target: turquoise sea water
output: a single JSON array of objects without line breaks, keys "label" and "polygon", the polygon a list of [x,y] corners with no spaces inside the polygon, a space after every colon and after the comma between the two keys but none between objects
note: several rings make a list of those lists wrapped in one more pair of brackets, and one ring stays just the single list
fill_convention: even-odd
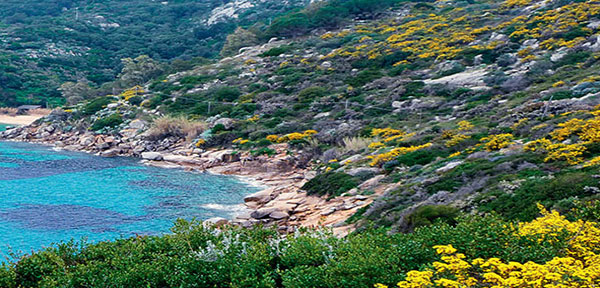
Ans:
[{"label": "turquoise sea water", "polygon": [[190,219],[195,218],[204,219],[216,216],[230,218],[244,209],[242,204],[244,195],[255,192],[260,188],[243,183],[236,178],[202,173],[192,173],[174,169],[165,169],[141,165],[137,160],[128,158],[103,158],[82,153],[55,151],[47,147],[24,143],[0,142],[0,254],[6,255],[8,251],[30,252],[60,241],[87,239],[92,242],[139,235],[155,235],[168,232],[176,218]]}]

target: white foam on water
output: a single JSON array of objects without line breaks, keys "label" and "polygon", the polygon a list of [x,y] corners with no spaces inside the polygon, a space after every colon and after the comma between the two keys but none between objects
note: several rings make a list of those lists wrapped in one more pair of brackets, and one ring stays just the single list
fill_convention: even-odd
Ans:
[{"label": "white foam on water", "polygon": [[209,204],[204,204],[200,205],[201,208],[206,209],[220,211],[226,212],[227,213],[233,217],[243,214],[248,212],[250,210],[243,204],[235,204],[231,205],[212,203],[207,203]]}]

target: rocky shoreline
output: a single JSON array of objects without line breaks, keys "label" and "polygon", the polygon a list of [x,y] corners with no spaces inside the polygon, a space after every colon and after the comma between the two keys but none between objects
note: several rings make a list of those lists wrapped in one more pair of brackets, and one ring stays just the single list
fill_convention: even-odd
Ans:
[{"label": "rocky shoreline", "polygon": [[238,152],[230,149],[216,150],[204,150],[186,145],[184,140],[165,139],[159,144],[143,140],[144,124],[133,121],[128,129],[117,135],[103,135],[90,132],[66,131],[49,123],[37,123],[27,126],[14,128],[0,133],[0,140],[27,142],[49,145],[58,149],[90,153],[105,157],[123,156],[141,158],[145,164],[169,168],[182,168],[190,171],[207,172],[225,175],[240,176],[263,185],[265,189],[245,197],[244,201],[250,212],[239,216],[231,220],[220,218],[207,219],[206,222],[218,225],[230,224],[250,227],[254,225],[275,226],[283,233],[291,233],[300,227],[315,227],[324,226],[331,227],[336,235],[345,235],[355,227],[344,222],[359,209],[368,205],[379,195],[383,193],[383,187],[376,187],[374,194],[366,196],[355,193],[330,199],[309,195],[300,189],[306,182],[316,175],[301,158],[287,155],[287,144],[278,144],[273,147],[277,154],[272,156],[253,156],[247,151]]}]

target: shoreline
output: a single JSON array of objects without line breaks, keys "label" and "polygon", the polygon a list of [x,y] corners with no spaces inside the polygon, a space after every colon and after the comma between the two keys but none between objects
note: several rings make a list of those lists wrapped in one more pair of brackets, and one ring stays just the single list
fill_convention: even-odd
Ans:
[{"label": "shoreline", "polygon": [[4,114],[0,113],[0,124],[10,125],[15,126],[25,126],[30,125],[36,121],[48,115],[50,113],[46,111],[35,111],[31,113],[24,115],[18,115]]},{"label": "shoreline", "polygon": [[273,156],[253,156],[247,151],[233,154],[234,150],[226,149],[206,150],[191,148],[182,142],[173,143],[164,150],[136,150],[142,145],[136,137],[129,138],[121,136],[99,135],[88,132],[66,132],[44,124],[14,128],[0,133],[0,139],[5,141],[41,144],[56,150],[63,150],[87,153],[103,157],[127,157],[139,159],[142,164],[164,168],[171,168],[236,177],[241,181],[259,188],[258,192],[246,196],[241,204],[247,208],[248,212],[229,220],[224,218],[206,219],[208,223],[217,225],[230,224],[248,228],[257,225],[276,227],[282,233],[292,233],[301,227],[311,228],[328,227],[335,235],[343,236],[354,230],[355,225],[344,222],[358,210],[371,204],[377,196],[383,194],[385,187],[377,187],[374,194],[366,195],[354,193],[329,199],[319,196],[309,195],[301,189],[303,185],[315,176],[316,172],[298,162],[298,158],[288,155],[286,144],[277,144],[272,147],[277,153]]}]

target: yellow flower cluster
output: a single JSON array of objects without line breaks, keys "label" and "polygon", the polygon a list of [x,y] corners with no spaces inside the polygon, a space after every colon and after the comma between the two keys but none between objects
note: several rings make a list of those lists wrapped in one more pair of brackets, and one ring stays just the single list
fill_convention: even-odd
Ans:
[{"label": "yellow flower cluster", "polygon": [[371,166],[377,166],[394,159],[399,156],[412,152],[432,146],[432,143],[428,143],[416,146],[402,147],[395,148],[389,151],[384,153],[371,156],[367,157],[372,160],[370,163]]},{"label": "yellow flower cluster", "polygon": [[319,133],[315,130],[307,130],[301,133],[297,132],[287,134],[280,137],[276,135],[267,135],[266,139],[274,143],[282,143],[296,140],[300,140],[304,139],[309,138],[313,135]]},{"label": "yellow flower cluster", "polygon": [[[416,271],[408,272],[405,280],[396,284],[399,288],[407,288],[451,287],[455,288],[472,287],[491,287],[495,288],[526,287],[539,288],[596,287],[600,281],[600,254],[597,254],[600,246],[600,229],[597,223],[580,221],[570,222],[556,211],[549,212],[540,205],[542,216],[530,222],[520,223],[513,237],[534,237],[542,241],[559,241],[559,235],[566,233],[572,235],[567,244],[566,254],[562,257],[556,257],[544,263],[537,263],[530,261],[525,263],[513,262],[506,263],[498,258],[483,259],[479,258],[469,261],[451,245],[442,245],[433,247],[441,257],[442,261],[431,263],[434,270]],[[388,288],[382,284],[376,284],[375,288]]]},{"label": "yellow flower cluster", "polygon": [[[600,7],[594,0],[574,1],[560,7],[549,8],[545,5],[532,6],[530,13],[516,13],[506,14],[506,9],[520,9],[533,3],[533,0],[506,0],[501,6],[500,11],[508,18],[494,27],[487,25],[477,25],[488,21],[480,21],[489,17],[500,17],[493,11],[487,11],[480,16],[469,14],[461,7],[446,6],[444,16],[419,12],[404,16],[402,20],[388,19],[370,24],[358,25],[351,30],[345,30],[339,33],[327,33],[321,36],[322,39],[339,38],[345,37],[351,33],[356,34],[354,42],[330,53],[322,58],[340,57],[373,59],[404,51],[408,56],[400,61],[394,66],[424,59],[439,60],[456,58],[462,51],[492,49],[498,46],[498,41],[490,41],[486,34],[493,32],[504,33],[508,27],[512,31],[509,36],[515,40],[540,39],[540,49],[553,50],[563,47],[571,48],[586,41],[586,37],[564,38],[567,33],[577,28],[590,35],[595,31],[587,27],[580,27],[582,23],[586,23],[600,15]],[[518,53],[523,63],[536,59],[536,55],[543,55],[527,48]]]},{"label": "yellow flower cluster", "polygon": [[524,145],[524,150],[534,152],[539,151],[541,150],[546,151],[548,146],[552,145],[551,141],[545,138],[541,138],[530,142]]},{"label": "yellow flower cluster", "polygon": [[386,146],[381,142],[373,142],[368,145],[368,148],[376,150],[382,148]]},{"label": "yellow flower cluster", "polygon": [[584,164],[583,167],[591,167],[600,165],[600,156],[598,156],[591,159]]},{"label": "yellow flower cluster", "polygon": [[508,146],[513,143],[512,141],[514,137],[513,136],[513,135],[509,133],[504,133],[506,134],[501,134],[491,135],[487,137],[481,138],[481,142],[485,143],[485,147],[487,151],[492,151],[499,150]]},{"label": "yellow flower cluster", "polygon": [[241,145],[245,144],[249,142],[249,140],[241,138],[238,138],[232,141],[233,144],[237,144]]},{"label": "yellow flower cluster", "polygon": [[196,147],[199,148],[206,144],[206,141],[203,139],[199,139],[195,144]]},{"label": "yellow flower cluster", "polygon": [[462,133],[472,130],[475,126],[468,121],[464,120],[458,123],[458,128],[454,130],[447,130],[443,132],[442,137],[443,139],[450,139],[445,142],[445,147],[452,147],[466,140],[471,138],[471,136]]},{"label": "yellow flower cluster", "polygon": [[586,151],[586,147],[578,143],[574,144],[568,144],[558,143],[556,144],[552,144],[546,147],[546,149],[548,152],[547,156],[544,160],[545,162],[552,161],[557,161],[562,160],[567,161],[567,163],[571,165],[575,165],[580,163],[585,160],[580,156]]},{"label": "yellow flower cluster", "polygon": [[252,117],[247,119],[247,121],[251,122],[255,122],[259,120],[260,118],[260,116],[259,115],[255,115]]},{"label": "yellow flower cluster", "polygon": [[474,125],[468,121],[464,120],[463,120],[458,123],[459,128],[457,129],[460,131],[468,131],[474,128]]},{"label": "yellow flower cluster", "polygon": [[522,125],[526,123],[529,119],[530,118],[524,118],[520,119],[510,127],[514,130],[515,130]]},{"label": "yellow flower cluster", "polygon": [[122,94],[121,92],[120,96],[122,97],[127,101],[136,96],[141,94],[145,93],[144,88],[138,85],[125,90]]},{"label": "yellow flower cluster", "polygon": [[393,129],[389,127],[387,128],[375,128],[371,131],[371,135],[374,137],[380,137],[387,138],[393,136],[401,135],[405,135],[407,133],[403,131],[398,129]]},{"label": "yellow flower cluster", "polygon": [[531,0],[506,0],[503,4],[503,6],[508,8],[525,6],[529,5],[531,2]]},{"label": "yellow flower cluster", "polygon": [[471,136],[462,134],[454,134],[456,135],[452,135],[450,139],[445,142],[445,146],[448,147],[452,147],[466,140],[471,138]]}]

